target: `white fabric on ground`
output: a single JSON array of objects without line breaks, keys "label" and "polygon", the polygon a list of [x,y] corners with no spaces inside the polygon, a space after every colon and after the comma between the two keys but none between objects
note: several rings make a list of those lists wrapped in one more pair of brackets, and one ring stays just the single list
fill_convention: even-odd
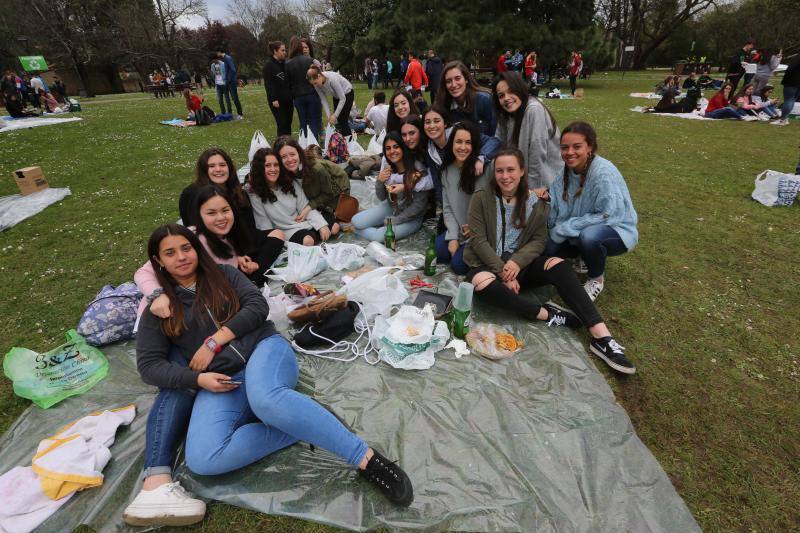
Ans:
[{"label": "white fabric on ground", "polygon": [[0,133],[21,129],[33,128],[36,127],[64,123],[69,122],[80,121],[83,119],[75,117],[67,118],[50,118],[32,117],[30,118],[25,118],[15,119],[11,121],[5,121],[5,126],[0,129]]},{"label": "white fabric on ground", "polygon": [[17,194],[4,197],[0,197],[0,231],[3,231],[40,212],[50,205],[62,200],[71,193],[70,188],[49,188],[24,196]]}]

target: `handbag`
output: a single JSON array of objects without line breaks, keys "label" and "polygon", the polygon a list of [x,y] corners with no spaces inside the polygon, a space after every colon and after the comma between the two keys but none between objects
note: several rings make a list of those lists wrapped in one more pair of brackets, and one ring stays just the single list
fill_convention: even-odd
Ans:
[{"label": "handbag", "polygon": [[335,215],[338,220],[349,223],[355,214],[357,214],[359,210],[359,204],[358,199],[346,193],[342,192],[339,197],[335,211]]},{"label": "handbag", "polygon": [[88,344],[100,346],[131,338],[135,335],[133,331],[137,316],[138,307],[142,296],[134,282],[128,282],[115,287],[111,285],[104,286],[87,308],[76,327],[77,333],[83,336]]}]

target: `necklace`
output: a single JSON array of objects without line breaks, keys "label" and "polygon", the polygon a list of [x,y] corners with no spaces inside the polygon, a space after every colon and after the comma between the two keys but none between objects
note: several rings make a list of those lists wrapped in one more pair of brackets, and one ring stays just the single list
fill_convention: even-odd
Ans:
[{"label": "necklace", "polygon": [[514,195],[509,196],[503,195],[502,194],[503,200],[504,200],[506,204],[510,204],[515,197]]}]

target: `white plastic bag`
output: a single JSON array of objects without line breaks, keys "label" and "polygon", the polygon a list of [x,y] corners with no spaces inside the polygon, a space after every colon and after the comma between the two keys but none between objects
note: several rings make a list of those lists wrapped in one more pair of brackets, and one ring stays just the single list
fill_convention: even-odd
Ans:
[{"label": "white plastic bag", "polygon": [[368,320],[379,314],[388,314],[392,307],[399,305],[406,301],[409,295],[397,273],[401,270],[396,267],[379,267],[372,271],[362,274],[336,292],[346,295],[349,299],[361,304],[366,319]]},{"label": "white plastic bag", "polygon": [[328,124],[326,127],[325,131],[323,149],[323,154],[327,154],[328,150],[329,144],[331,137],[336,130],[332,125]]},{"label": "white plastic bag", "polygon": [[266,275],[271,279],[278,279],[288,283],[294,283],[303,282],[315,276],[327,268],[327,264],[321,253],[320,246],[305,246],[291,242],[287,242],[287,251],[283,252],[276,260],[274,264],[282,264],[284,260],[288,262],[285,267],[272,267],[272,274]]},{"label": "white plastic bag", "polygon": [[781,206],[791,206],[800,191],[800,175],[795,175],[783,173],[771,170],[766,170],[758,175],[755,180],[755,188],[751,195],[753,199],[768,207]]},{"label": "white plastic bag", "polygon": [[315,136],[311,130],[307,125],[306,132],[306,143],[307,143],[306,147],[308,146],[312,146],[314,145],[319,146],[318,142]]},{"label": "white plastic bag", "polygon": [[412,306],[403,306],[398,313],[391,317],[377,316],[372,337],[373,346],[379,353],[380,358],[394,368],[410,370],[422,370],[432,367],[435,361],[435,352],[443,349],[450,335],[447,326],[444,322],[434,320],[432,308],[427,305],[423,310]]},{"label": "white plastic bag", "polygon": [[256,130],[251,140],[249,152],[248,157],[248,162],[252,162],[254,156],[257,150],[264,148],[270,148],[270,146],[261,130]]},{"label": "white plastic bag", "polygon": [[298,143],[301,148],[301,149],[305,150],[308,144],[308,143],[306,135],[305,130],[301,130],[298,139]]},{"label": "white plastic bag", "polygon": [[378,134],[373,136],[369,141],[368,146],[366,150],[366,154],[371,155],[381,155],[383,151],[382,145],[386,134],[385,130],[383,130]]},{"label": "white plastic bag", "polygon": [[359,143],[357,138],[357,134],[354,132],[348,141],[348,150],[349,156],[366,155],[366,152],[363,147]]},{"label": "white plastic bag", "polygon": [[349,270],[355,270],[362,267],[364,263],[364,259],[365,249],[359,245],[347,243],[322,243],[320,246],[322,256],[329,267],[336,271]]}]

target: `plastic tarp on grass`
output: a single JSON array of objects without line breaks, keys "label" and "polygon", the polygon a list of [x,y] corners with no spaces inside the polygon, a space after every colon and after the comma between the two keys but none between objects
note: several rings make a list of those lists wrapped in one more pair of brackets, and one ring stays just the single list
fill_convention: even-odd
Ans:
[{"label": "plastic tarp on grass", "polygon": [[14,119],[11,121],[2,121],[0,129],[0,133],[22,129],[72,122],[81,121],[82,119],[77,117],[65,118],[48,118],[33,117],[29,118],[24,118]]},{"label": "plastic tarp on grass", "polygon": [[18,194],[2,197],[0,197],[0,231],[6,230],[24,220],[39,213],[49,206],[62,200],[71,193],[70,188],[46,188],[46,189],[24,196]]},{"label": "plastic tarp on grass", "polygon": [[[414,484],[415,500],[409,509],[397,509],[330,453],[300,443],[228,475],[210,477],[194,476],[181,464],[176,473],[183,485],[200,496],[271,514],[287,515],[353,529],[390,528],[484,531],[700,531],[660,465],[635,434],[630,421],[575,332],[523,322],[503,312],[476,306],[476,319],[509,326],[526,343],[521,353],[497,363],[472,354],[457,359],[450,349],[437,353],[435,366],[425,371],[398,371],[383,363],[371,367],[362,359],[349,364],[300,355],[301,376],[299,389],[326,405],[366,440],[403,466]],[[29,408],[0,441],[0,472],[29,463],[37,442],[62,424],[97,409],[137,403],[138,414],[131,427],[119,430],[104,486],[79,494],[42,526],[41,531],[65,531],[83,523],[105,532],[125,529],[120,514],[139,488],[147,413],[153,399],[153,389],[142,384],[136,373],[131,343],[104,348],[110,362],[109,376],[86,394],[68,399],[47,411]],[[327,271],[311,281],[320,288],[335,288],[342,273]],[[420,233],[409,241],[400,241],[400,250],[421,250],[426,239]],[[362,183],[352,191],[358,198],[367,195]],[[449,276],[440,266],[437,281]],[[404,280],[418,272],[404,272]]]}]

